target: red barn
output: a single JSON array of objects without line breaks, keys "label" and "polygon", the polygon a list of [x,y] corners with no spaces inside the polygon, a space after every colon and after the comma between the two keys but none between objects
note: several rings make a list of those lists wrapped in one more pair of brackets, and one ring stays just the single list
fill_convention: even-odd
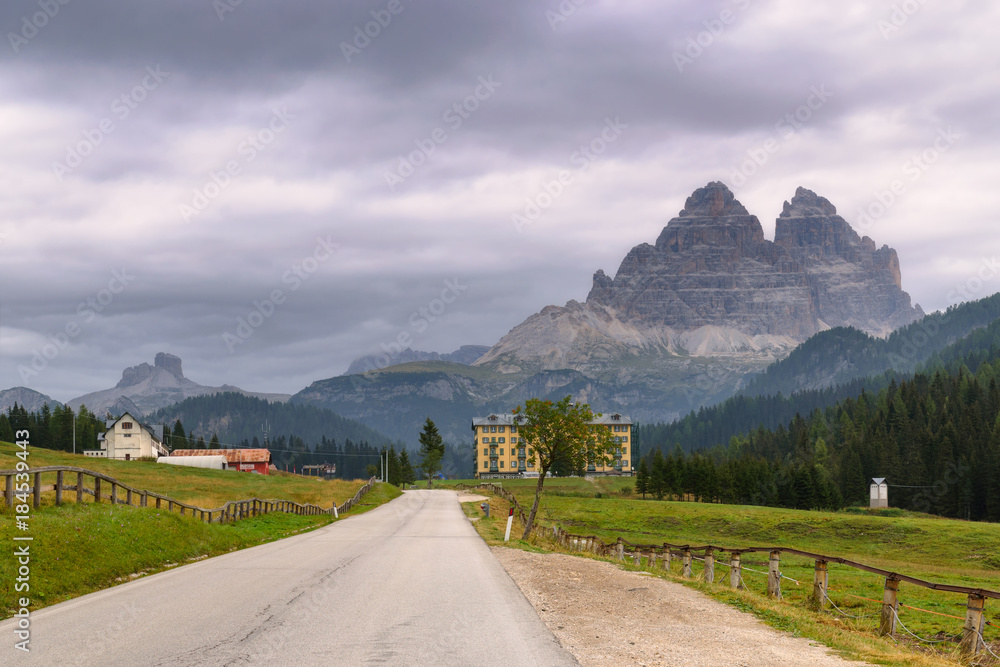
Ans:
[{"label": "red barn", "polygon": [[261,448],[262,449],[184,449],[171,451],[171,456],[199,456],[220,455],[225,456],[230,469],[240,471],[268,475],[271,458],[269,450]]}]

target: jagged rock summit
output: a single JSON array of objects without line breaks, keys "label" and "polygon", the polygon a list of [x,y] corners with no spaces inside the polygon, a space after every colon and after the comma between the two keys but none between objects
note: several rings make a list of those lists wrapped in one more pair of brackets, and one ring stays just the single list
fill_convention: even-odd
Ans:
[{"label": "jagged rock summit", "polygon": [[924,315],[902,289],[897,252],[856,233],[828,200],[800,186],[777,220],[775,241],[766,240],[758,217],[751,215],[724,184],[715,181],[693,192],[678,216],[669,221],[653,245],[642,243],[628,252],[613,279],[598,269],[585,304],[571,301],[563,307],[548,306],[510,332],[474,365],[489,365],[503,372],[564,368],[592,371],[618,364],[626,357],[657,355],[671,357],[738,357],[769,362],[819,331],[836,326],[851,326],[881,336]]},{"label": "jagged rock summit", "polygon": [[160,352],[155,355],[154,364],[143,363],[124,369],[120,380],[114,388],[93,392],[73,399],[66,404],[77,410],[82,403],[95,414],[110,412],[116,416],[126,409],[140,416],[190,397],[223,392],[235,392],[272,401],[286,401],[291,395],[249,392],[231,385],[224,385],[217,387],[203,386],[183,376],[181,358],[168,353]]}]

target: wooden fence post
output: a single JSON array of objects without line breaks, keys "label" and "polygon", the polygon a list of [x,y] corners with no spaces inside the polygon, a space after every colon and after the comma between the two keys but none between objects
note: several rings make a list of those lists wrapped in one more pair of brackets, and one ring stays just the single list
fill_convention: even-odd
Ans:
[{"label": "wooden fence post", "polygon": [[94,494],[95,502],[98,503],[100,502],[101,494],[101,489],[100,491],[101,483],[101,479],[97,477],[94,477]]},{"label": "wooden fence post", "polygon": [[624,561],[624,547],[623,538],[619,537],[616,543],[616,558],[620,561]]},{"label": "wooden fence post", "polygon": [[33,507],[36,509],[40,507],[41,488],[41,473],[35,472],[33,479],[34,484],[33,491]]},{"label": "wooden fence post", "polygon": [[782,599],[781,590],[780,559],[780,551],[772,551],[770,553],[768,579],[767,582],[767,596],[773,598],[780,600]]},{"label": "wooden fence post", "polygon": [[730,565],[730,587],[736,590],[742,589],[743,587],[741,572],[742,567],[741,562],[741,553],[737,552],[731,552]]},{"label": "wooden fence post", "polygon": [[111,484],[111,493],[110,500],[112,505],[116,505],[118,500],[117,497],[117,484],[113,482]]},{"label": "wooden fence post", "polygon": [[974,594],[968,596],[966,617],[960,647],[961,654],[966,657],[974,655],[981,651],[983,646],[981,635],[984,625],[984,613],[985,597]]},{"label": "wooden fence post", "polygon": [[58,470],[57,473],[56,486],[55,490],[56,494],[56,505],[59,506],[62,504],[63,488],[63,484],[64,474],[62,470]]},{"label": "wooden fence post", "polygon": [[896,609],[898,605],[897,598],[898,594],[899,580],[890,578],[887,578],[885,583],[879,633],[883,636],[894,636],[896,629]]},{"label": "wooden fence post", "polygon": [[140,502],[140,506],[144,508],[149,506],[148,505],[148,495],[147,491],[144,490],[141,495]]},{"label": "wooden fence post", "polygon": [[82,472],[77,472],[76,495],[76,503],[83,503],[83,492],[84,484],[83,480],[84,476]]},{"label": "wooden fence post", "polygon": [[129,507],[130,506],[132,505],[133,495],[131,488],[128,488],[126,494],[126,503]]},{"label": "wooden fence post", "polygon": [[5,485],[5,503],[7,507],[13,507],[14,475],[7,475]]},{"label": "wooden fence post", "polygon": [[715,574],[715,566],[714,549],[709,548],[705,550],[704,569],[704,580],[709,583],[713,583]]},{"label": "wooden fence post", "polygon": [[828,581],[828,563],[824,560],[816,560],[815,563],[813,593],[812,591],[811,604],[815,609],[822,609],[825,605],[827,595]]},{"label": "wooden fence post", "polygon": [[664,556],[663,569],[669,572],[671,567],[672,551],[665,543],[664,548]]},{"label": "wooden fence post", "polygon": [[686,578],[692,578],[692,555],[690,549],[684,549],[682,556],[682,576]]},{"label": "wooden fence post", "polygon": [[156,500],[155,505],[156,509],[160,509],[161,507],[161,499],[160,497],[156,497]]},{"label": "wooden fence post", "polygon": [[642,555],[641,551],[638,547],[633,554],[633,565],[641,567],[641,561]]}]

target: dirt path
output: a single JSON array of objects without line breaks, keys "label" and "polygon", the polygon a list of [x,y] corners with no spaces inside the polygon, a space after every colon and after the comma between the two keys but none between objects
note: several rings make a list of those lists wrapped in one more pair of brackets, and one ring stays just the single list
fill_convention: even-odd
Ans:
[{"label": "dirt path", "polygon": [[864,664],[845,660],[830,653],[828,649],[803,638],[795,638],[770,628],[757,619],[684,586],[647,575],[621,570],[613,564],[564,554],[540,554],[494,546],[492,550],[555,636],[584,665],[642,665],[760,667],[815,665],[821,667],[841,667]]}]

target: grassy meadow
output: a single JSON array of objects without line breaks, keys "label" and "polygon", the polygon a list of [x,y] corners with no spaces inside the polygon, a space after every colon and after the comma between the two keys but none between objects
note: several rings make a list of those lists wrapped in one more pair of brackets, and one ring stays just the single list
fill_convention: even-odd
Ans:
[{"label": "grassy meadow", "polygon": [[[635,482],[627,478],[548,478],[539,512],[542,525],[528,544],[518,539],[524,531],[515,524],[510,545],[522,548],[559,550],[549,538],[555,523],[575,534],[594,535],[610,543],[621,537],[636,544],[710,544],[734,548],[783,546],[851,560],[922,579],[1000,591],[1000,525],[951,520],[897,510],[824,512],[641,499],[621,492]],[[922,665],[957,664],[954,642],[920,643],[901,628],[895,641],[876,637],[884,578],[832,562],[829,566],[829,596],[842,611],[811,612],[806,604],[812,588],[814,561],[782,554],[782,602],[766,599],[767,554],[743,554],[743,579],[749,592],[728,589],[727,553],[718,553],[714,585],[697,581],[704,567],[696,560],[693,565],[695,581],[681,579],[679,559],[664,576],[695,586],[717,598],[758,615],[771,625],[816,639],[847,653],[879,664]],[[952,637],[962,631],[966,600],[965,595],[935,591],[903,582],[899,590],[899,618],[906,628],[921,638],[935,641]],[[476,521],[477,528],[489,543],[501,543],[506,520],[506,501],[496,497],[491,500],[493,518]],[[503,480],[502,487],[512,492],[526,511],[530,508],[537,480]],[[983,634],[995,652],[1000,653],[1000,601],[987,600],[987,617],[993,624]],[[466,504],[467,514],[482,516],[476,504]]]},{"label": "grassy meadow", "polygon": [[[333,520],[326,516],[300,516],[276,513],[224,525],[210,524],[163,509],[113,506],[106,500],[98,505],[87,495],[84,503],[67,502],[55,507],[53,494],[44,494],[41,508],[31,511],[28,533],[16,530],[14,511],[0,504],[0,541],[11,546],[16,535],[31,535],[30,609],[36,609],[199,559],[265,543],[325,525]],[[139,461],[109,461],[42,449],[30,449],[28,462],[31,466],[70,465],[102,472],[136,488],[151,491],[206,508],[221,507],[226,501],[253,498],[282,499],[328,507],[351,498],[365,481],[325,481],[282,473],[267,476],[166,465]],[[0,617],[7,618],[16,611],[14,590],[16,562],[12,556],[0,558]],[[402,493],[394,486],[378,483],[349,514],[359,514],[391,500]],[[0,442],[0,469],[13,469],[16,463],[15,446]],[[43,475],[43,485],[53,483],[54,475]],[[66,494],[75,500],[75,492]]]}]

